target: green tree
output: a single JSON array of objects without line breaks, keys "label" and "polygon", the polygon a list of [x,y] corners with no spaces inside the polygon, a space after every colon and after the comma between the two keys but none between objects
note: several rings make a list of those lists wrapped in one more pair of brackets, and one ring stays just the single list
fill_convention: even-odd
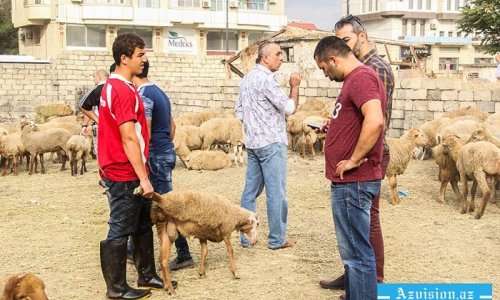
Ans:
[{"label": "green tree", "polygon": [[493,55],[500,52],[500,0],[471,0],[465,5],[461,11],[461,18],[457,21],[459,30],[468,34],[477,33],[482,35],[481,46],[484,51]]},{"label": "green tree", "polygon": [[11,18],[11,0],[0,0],[0,54],[18,54],[18,40],[17,29],[14,28]]}]

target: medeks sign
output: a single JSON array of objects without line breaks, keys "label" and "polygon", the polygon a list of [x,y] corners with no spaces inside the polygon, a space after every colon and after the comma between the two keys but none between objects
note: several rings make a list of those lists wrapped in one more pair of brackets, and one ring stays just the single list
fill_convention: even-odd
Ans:
[{"label": "medeks sign", "polygon": [[198,55],[197,39],[198,39],[197,31],[193,29],[175,29],[167,29],[166,32],[164,42],[164,48],[166,53],[174,53],[187,54]]}]

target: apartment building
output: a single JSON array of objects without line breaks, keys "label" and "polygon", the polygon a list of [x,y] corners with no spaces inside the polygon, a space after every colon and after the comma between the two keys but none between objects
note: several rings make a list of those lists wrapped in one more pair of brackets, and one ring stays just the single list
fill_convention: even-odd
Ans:
[{"label": "apartment building", "polygon": [[[460,10],[466,0],[343,0],[343,13],[356,15],[361,19],[370,37],[375,38],[393,40],[413,44],[422,44],[427,45],[428,49],[422,52],[428,57],[421,62],[425,64],[427,72],[446,73],[460,72],[460,71],[471,66],[478,67],[491,67],[494,63],[494,57],[484,53],[478,49],[480,38],[476,36],[464,36],[457,28],[455,21],[459,18]],[[410,54],[409,46],[390,46],[389,54],[393,60],[406,60]],[[382,55],[384,51],[380,51]]]},{"label": "apartment building", "polygon": [[19,53],[45,59],[53,57],[62,52],[70,50],[93,51],[110,51],[115,37],[120,33],[133,32],[141,36],[145,40],[147,51],[193,55],[213,55],[236,51],[272,32],[277,31],[287,23],[283,0],[102,0],[12,0],[12,19],[15,28],[19,28]]}]

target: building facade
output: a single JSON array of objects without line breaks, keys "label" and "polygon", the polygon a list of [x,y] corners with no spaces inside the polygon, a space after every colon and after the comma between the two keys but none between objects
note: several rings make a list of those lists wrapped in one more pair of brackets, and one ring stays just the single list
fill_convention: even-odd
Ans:
[{"label": "building facade", "polygon": [[[428,73],[432,71],[438,73],[458,73],[472,66],[477,67],[494,67],[494,57],[484,53],[478,49],[481,39],[477,36],[465,36],[458,30],[455,22],[459,17],[461,8],[467,0],[343,0],[343,13],[356,15],[361,19],[370,37],[399,41],[412,44],[424,44],[428,46],[426,53],[430,54],[423,62]],[[409,47],[390,46],[390,52],[391,59],[401,61],[407,59],[410,54]]]},{"label": "building facade", "polygon": [[270,0],[12,0],[12,19],[15,28],[19,28],[19,53],[45,59],[53,58],[64,51],[78,50],[89,51],[109,51],[116,36],[122,33],[133,32],[144,38],[148,51],[192,55],[215,55],[238,51],[269,33],[277,31],[287,23],[284,7],[284,1]]}]

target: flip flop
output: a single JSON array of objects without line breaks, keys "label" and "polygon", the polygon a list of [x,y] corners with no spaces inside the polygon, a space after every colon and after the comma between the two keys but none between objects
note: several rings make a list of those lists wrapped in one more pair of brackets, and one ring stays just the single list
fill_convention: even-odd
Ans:
[{"label": "flip flop", "polygon": [[293,247],[295,245],[295,241],[293,240],[287,240],[282,246],[275,248],[270,248],[271,250],[275,250],[287,248]]}]

